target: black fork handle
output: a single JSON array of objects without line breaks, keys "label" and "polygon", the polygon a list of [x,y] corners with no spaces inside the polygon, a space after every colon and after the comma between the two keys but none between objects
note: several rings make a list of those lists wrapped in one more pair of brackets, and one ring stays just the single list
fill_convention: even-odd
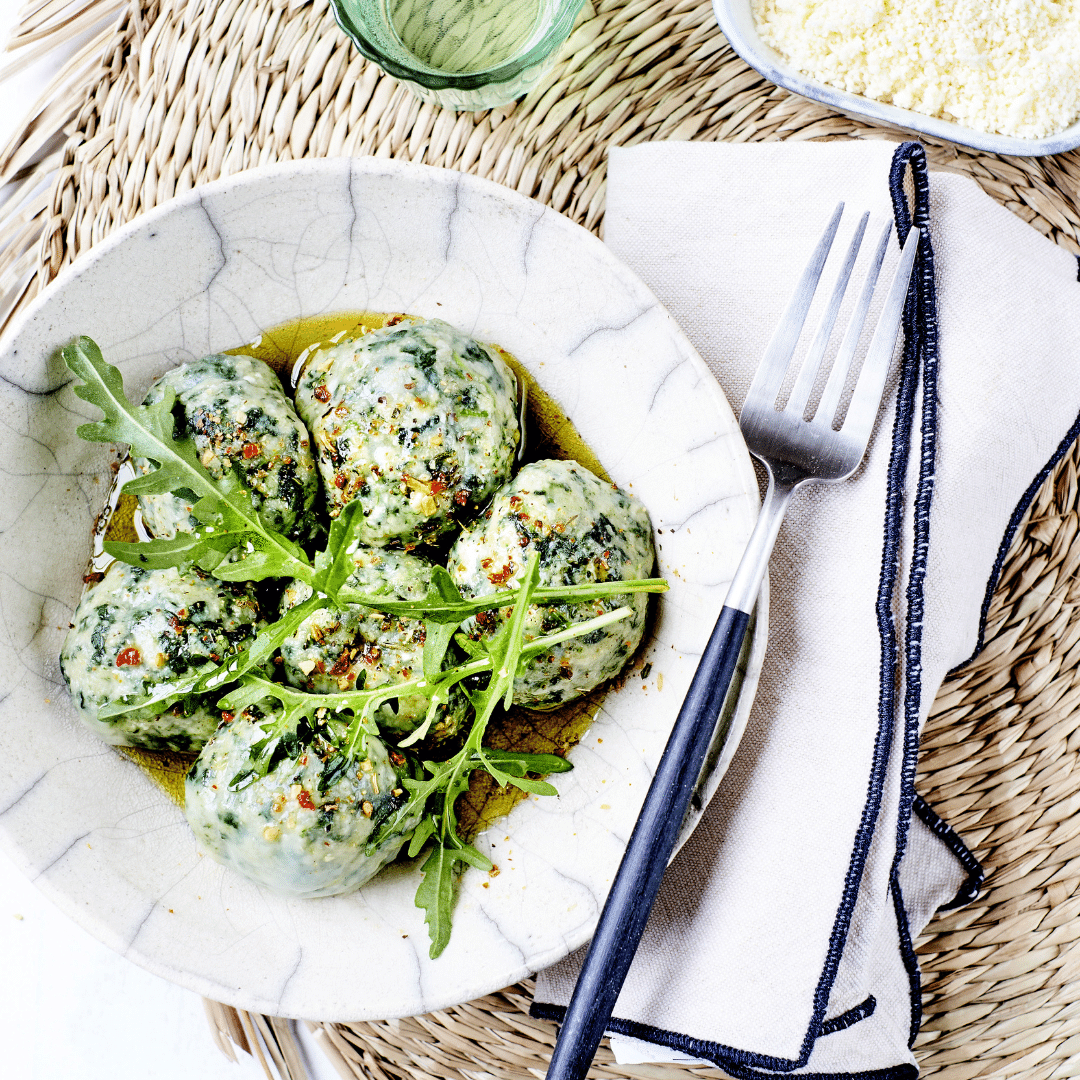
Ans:
[{"label": "black fork handle", "polygon": [[693,793],[738,660],[750,618],[748,612],[725,606],[719,615],[670,736],[602,912],[559,1035],[547,1074],[547,1080],[581,1080],[586,1074],[606,1027],[643,933]]}]

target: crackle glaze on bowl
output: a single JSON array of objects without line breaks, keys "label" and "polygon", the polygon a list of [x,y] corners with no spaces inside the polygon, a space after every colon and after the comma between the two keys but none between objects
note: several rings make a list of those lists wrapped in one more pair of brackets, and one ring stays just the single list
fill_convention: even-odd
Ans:
[{"label": "crackle glaze on bowl", "polygon": [[[666,737],[757,513],[757,484],[734,419],[712,376],[660,303],[596,238],[553,211],[489,182],[452,172],[375,159],[305,161],[255,170],[200,188],[140,218],[95,248],[38,299],[0,348],[0,452],[5,486],[0,533],[0,838],[29,876],[65,911],[107,944],[148,969],[216,1000],[273,1014],[349,1020],[410,1015],[473,999],[557,960],[589,938]],[[452,940],[440,960],[430,961],[423,913],[413,905],[418,864],[397,865],[352,896],[310,901],[281,899],[198,854],[183,815],[142,772],[78,723],[58,670],[58,652],[80,592],[95,519],[109,483],[108,449],[76,438],[75,427],[97,411],[78,399],[55,351],[78,334],[90,334],[123,372],[130,396],[137,401],[153,377],[179,362],[243,343],[285,320],[350,310],[401,311],[442,318],[515,354],[566,412],[616,481],[645,501],[658,532],[660,571],[671,582],[645,653],[652,673],[608,694],[598,717],[571,756],[575,769],[554,778],[560,797],[528,800],[477,841],[502,871],[494,879],[470,869],[461,882]],[[744,725],[764,649],[766,619],[760,616],[733,726]],[[723,756],[704,786],[710,795],[727,764]]]}]

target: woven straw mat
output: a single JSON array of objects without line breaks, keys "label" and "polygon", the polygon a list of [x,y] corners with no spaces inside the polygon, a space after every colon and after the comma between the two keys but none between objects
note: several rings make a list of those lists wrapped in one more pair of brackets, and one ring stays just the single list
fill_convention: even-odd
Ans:
[{"label": "woven straw mat", "polygon": [[[804,101],[766,82],[735,56],[716,26],[709,0],[605,0],[585,12],[549,78],[514,107],[462,115],[423,104],[359,55],[335,24],[326,0],[133,0],[131,6],[112,0],[55,0],[27,11],[18,45],[37,47],[83,28],[82,46],[0,162],[0,185],[15,179],[16,198],[0,207],[0,326],[66,264],[133,216],[199,183],[264,163],[306,156],[377,155],[466,170],[537,198],[598,233],[603,222],[607,146],[659,139],[751,141],[896,136]],[[1010,554],[991,610],[986,649],[976,663],[943,686],[923,738],[920,791],[973,847],[989,874],[984,894],[968,907],[933,921],[919,943],[924,982],[924,1024],[915,1048],[924,1074],[944,1080],[986,1076],[1032,1079],[1080,1076],[1080,740],[1072,718],[1080,702],[1080,519],[1076,510],[1080,456],[1074,447],[1041,490]],[[543,1075],[554,1039],[555,1025],[528,1018],[528,984],[444,1012],[399,1021],[311,1026],[344,1077],[520,1080]],[[927,140],[934,166],[971,175],[995,198],[1073,253],[1080,252],[1080,155],[1010,160]],[[283,1078],[303,1075],[285,1024],[207,1003],[222,1048],[250,1049]],[[719,1077],[717,1069],[615,1065],[605,1044],[594,1064],[593,1077]]]}]

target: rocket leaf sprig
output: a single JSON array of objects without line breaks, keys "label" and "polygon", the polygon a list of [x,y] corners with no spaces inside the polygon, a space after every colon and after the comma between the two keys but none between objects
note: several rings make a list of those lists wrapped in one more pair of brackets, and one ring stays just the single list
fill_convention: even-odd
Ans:
[{"label": "rocket leaf sprig", "polygon": [[[461,686],[475,713],[462,746],[445,760],[415,760],[411,776],[402,776],[404,796],[379,823],[369,842],[369,849],[411,829],[408,856],[415,857],[430,843],[415,901],[425,912],[434,959],[449,942],[456,869],[467,865],[491,872],[490,860],[460,836],[455,806],[477,768],[488,772],[499,784],[537,795],[557,795],[556,788],[539,777],[573,768],[560,756],[484,747],[484,734],[498,707],[510,708],[516,675],[532,658],[571,638],[587,635],[632,614],[625,606],[536,639],[526,640],[526,617],[532,604],[580,602],[668,589],[663,579],[591,582],[566,586],[540,585],[538,553],[532,553],[518,586],[475,597],[464,597],[444,567],[434,567],[427,595],[414,601],[363,592],[350,585],[361,508],[355,500],[331,523],[325,549],[310,558],[300,546],[261,522],[251,494],[235,472],[216,479],[202,466],[192,439],[176,438],[173,391],[154,404],[134,405],[125,397],[121,372],[105,361],[96,343],[84,336],[61,351],[66,365],[82,380],[74,394],[101,410],[104,419],[80,425],[78,435],[90,441],[126,443],[133,455],[151,462],[151,471],[127,481],[124,490],[134,495],[183,491],[193,496],[193,515],[200,524],[193,533],[139,543],[105,542],[104,551],[116,559],[149,569],[197,567],[221,580],[242,582],[292,577],[309,585],[311,596],[265,627],[242,650],[145,695],[124,698],[101,708],[103,720],[137,708],[160,712],[189,696],[224,692],[217,705],[236,713],[272,698],[279,706],[260,720],[265,736],[255,744],[251,765],[232,778],[228,786],[239,791],[267,774],[279,760],[299,754],[300,731],[321,728],[338,749],[333,761],[343,770],[362,752],[364,735],[379,735],[374,714],[383,702],[406,694],[427,696],[429,704],[424,721],[394,752],[422,742],[455,687]],[[353,605],[424,622],[423,675],[406,681],[327,694],[300,691],[270,678],[274,654],[311,614],[324,608]],[[493,608],[509,612],[495,633],[474,637],[461,633],[462,623]],[[454,643],[466,659],[448,663]]]}]

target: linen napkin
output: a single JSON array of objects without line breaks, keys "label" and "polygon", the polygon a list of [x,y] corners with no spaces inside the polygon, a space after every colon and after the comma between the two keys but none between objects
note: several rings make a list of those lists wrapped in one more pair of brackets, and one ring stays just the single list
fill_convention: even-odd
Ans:
[{"label": "linen napkin", "polygon": [[[936,909],[971,898],[982,876],[976,861],[912,788],[919,732],[943,677],[980,649],[985,611],[1009,542],[1038,486],[1080,430],[1080,382],[1075,377],[1080,320],[1076,259],[994,202],[967,178],[927,170],[917,143],[864,142],[732,144],[658,143],[611,151],[605,240],[657,293],[715,373],[736,412],[805,262],[837,201],[871,213],[871,234],[908,204],[901,179],[910,163],[916,222],[922,225],[920,321],[908,329],[866,458],[851,481],[797,492],[772,557],[768,653],[749,726],[735,760],[699,827],[671,867],[609,1027],[622,1060],[709,1060],[736,1076],[780,1074],[881,1077],[917,1076],[911,1045],[919,1024],[919,978],[911,943]],[[559,1019],[572,991],[583,952],[539,974],[533,1014]],[[845,247],[844,225],[833,249]]]}]

